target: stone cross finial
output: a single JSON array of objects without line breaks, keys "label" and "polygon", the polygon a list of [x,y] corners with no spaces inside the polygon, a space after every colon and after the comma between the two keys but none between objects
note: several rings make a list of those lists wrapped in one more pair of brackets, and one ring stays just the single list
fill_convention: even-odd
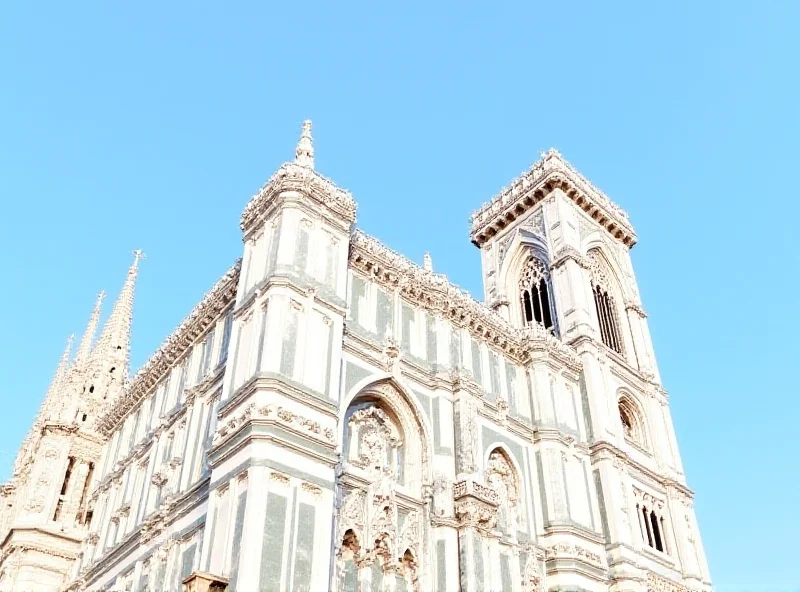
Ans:
[{"label": "stone cross finial", "polygon": [[433,271],[432,262],[431,256],[429,252],[425,252],[424,254],[423,261],[423,268],[427,271]]},{"label": "stone cross finial", "polygon": [[302,132],[296,148],[296,156],[295,160],[296,164],[312,169],[314,169],[314,155],[313,140],[311,134],[311,130],[312,124],[311,120],[304,120],[302,127]]}]

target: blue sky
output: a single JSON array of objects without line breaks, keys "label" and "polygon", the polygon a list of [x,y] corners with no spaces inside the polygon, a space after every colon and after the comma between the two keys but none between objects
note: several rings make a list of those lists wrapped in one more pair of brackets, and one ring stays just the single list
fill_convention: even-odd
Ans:
[{"label": "blue sky", "polygon": [[796,424],[800,404],[792,367],[797,368],[798,294],[794,179],[800,147],[796,25],[800,5],[790,2],[718,2],[621,3],[575,2],[481,4],[407,2],[386,8],[372,3],[133,3],[121,8],[102,3],[4,3],[0,8],[0,253],[0,310],[6,311],[0,350],[4,418],[0,435],[0,478],[4,478],[49,382],[68,333],[82,332],[98,290],[119,291],[135,247],[145,250],[135,307],[133,365],[140,365],[242,251],[237,219],[250,196],[281,162],[291,158],[302,119],[313,118],[318,169],[356,195],[360,226],[418,262],[429,249],[436,269],[481,297],[478,251],[468,241],[468,215],[553,145],[628,212],[641,240],[632,253],[684,459],[716,588],[720,592],[794,591],[800,589],[794,550],[800,524]]}]

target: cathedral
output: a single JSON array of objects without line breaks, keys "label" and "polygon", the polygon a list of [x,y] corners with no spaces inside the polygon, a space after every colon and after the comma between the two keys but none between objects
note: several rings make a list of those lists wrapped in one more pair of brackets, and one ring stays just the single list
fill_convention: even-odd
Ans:
[{"label": "cathedral", "polygon": [[71,338],[0,496],[0,592],[126,591],[131,592],[710,592],[710,576],[672,422],[629,252],[638,239],[626,213],[553,149],[471,216],[470,241],[480,250],[484,295],[480,303],[435,270],[429,255],[418,265],[355,227],[356,204],[351,194],[315,170],[311,123],[305,121],[293,160],[282,165],[247,204],[241,217],[243,253],[135,375],[129,375],[132,310],[141,255],[138,251],[107,321],[100,327],[102,293],[74,354]]}]

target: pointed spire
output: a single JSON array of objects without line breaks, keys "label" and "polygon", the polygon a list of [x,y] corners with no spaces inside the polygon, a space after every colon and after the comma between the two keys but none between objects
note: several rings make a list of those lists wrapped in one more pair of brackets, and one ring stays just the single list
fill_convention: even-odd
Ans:
[{"label": "pointed spire", "polygon": [[311,134],[311,130],[312,124],[311,120],[305,120],[302,125],[302,133],[296,148],[296,153],[295,163],[313,170],[314,168],[314,155],[313,140]]},{"label": "pointed spire", "polygon": [[127,378],[130,354],[130,339],[134,294],[139,262],[145,255],[138,249],[134,254],[134,260],[128,272],[126,281],[99,338],[96,346],[91,355],[97,360],[109,360],[123,380]]},{"label": "pointed spire", "polygon": [[92,348],[94,338],[99,320],[103,300],[105,296],[105,292],[101,291],[98,295],[95,306],[83,337],[81,341],[75,358],[76,364],[83,364],[88,358]]},{"label": "pointed spire", "polygon": [[73,333],[68,337],[65,349],[62,355],[58,366],[46,396],[49,398],[51,394],[57,390],[66,376],[69,365],[69,360],[75,335]]},{"label": "pointed spire", "polygon": [[432,272],[433,270],[432,261],[431,256],[429,252],[425,252],[424,254],[423,261],[423,268],[427,271]]}]

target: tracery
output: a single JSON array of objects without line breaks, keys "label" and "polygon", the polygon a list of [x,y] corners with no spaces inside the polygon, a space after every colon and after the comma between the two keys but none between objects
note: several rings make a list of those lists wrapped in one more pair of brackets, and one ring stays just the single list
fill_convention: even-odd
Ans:
[{"label": "tracery", "polygon": [[413,415],[400,392],[389,383],[371,389],[353,401],[346,412],[342,474],[338,481],[342,497],[338,519],[337,539],[339,546],[337,554],[337,577],[341,591],[362,592],[362,582],[366,580],[387,585],[394,578],[395,585],[410,592],[419,590],[420,524],[423,504],[420,475],[423,464],[420,437],[423,431],[413,422]]},{"label": "tracery", "polygon": [[519,286],[523,321],[528,325],[536,323],[548,330],[554,330],[553,316],[550,302],[549,289],[549,278],[544,264],[537,258],[531,255],[526,262],[519,279]]}]

